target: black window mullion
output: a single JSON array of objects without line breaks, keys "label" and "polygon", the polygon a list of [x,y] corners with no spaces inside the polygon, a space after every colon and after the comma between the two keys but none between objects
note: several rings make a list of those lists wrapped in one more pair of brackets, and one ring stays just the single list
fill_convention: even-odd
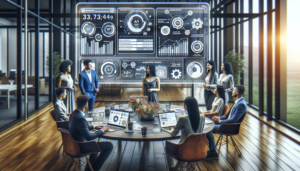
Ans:
[{"label": "black window mullion", "polygon": [[259,1],[259,39],[259,77],[259,116],[263,115],[264,113],[264,13],[264,1]]}]

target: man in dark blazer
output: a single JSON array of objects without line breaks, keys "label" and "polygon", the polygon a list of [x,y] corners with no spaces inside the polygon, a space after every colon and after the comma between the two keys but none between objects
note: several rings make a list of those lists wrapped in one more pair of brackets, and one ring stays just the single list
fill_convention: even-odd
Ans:
[{"label": "man in dark blazer", "polygon": [[87,95],[89,98],[89,110],[92,110],[94,107],[95,98],[99,90],[99,86],[97,76],[95,71],[91,69],[92,67],[91,60],[84,60],[84,65],[85,69],[79,74],[79,85],[82,95]]},{"label": "man in dark blazer", "polygon": [[[85,114],[82,112],[87,108],[89,99],[87,95],[82,95],[77,98],[77,107],[72,113],[70,116],[69,121],[69,129],[70,133],[74,139],[75,141],[82,142],[90,141],[98,137],[101,137],[104,133],[106,131],[110,128],[106,127],[102,127],[98,125],[96,126],[89,126],[88,123],[84,117]],[[108,142],[98,142],[98,147],[102,150],[101,154],[97,153],[91,154],[89,160],[94,170],[100,170],[100,169],[107,158],[113,149],[113,147],[112,143]],[[97,129],[101,129],[96,132],[92,134],[88,131],[93,129]],[[91,170],[87,164],[86,169],[87,170]]]},{"label": "man in dark blazer", "polygon": [[238,123],[242,122],[242,120],[247,111],[247,104],[243,96],[245,89],[243,85],[236,85],[232,93],[232,96],[235,97],[235,102],[227,114],[227,115],[219,117],[215,116],[211,119],[215,122],[215,126],[214,129],[210,132],[206,134],[206,136],[209,142],[210,151],[208,151],[206,159],[211,159],[218,158],[218,154],[215,149],[216,149],[213,133],[214,132],[216,132],[220,126],[220,124],[231,123]]}]

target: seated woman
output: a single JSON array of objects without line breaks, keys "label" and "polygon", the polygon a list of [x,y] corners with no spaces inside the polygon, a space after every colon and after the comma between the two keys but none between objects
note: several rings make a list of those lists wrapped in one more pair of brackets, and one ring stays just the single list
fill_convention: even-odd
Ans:
[{"label": "seated woman", "polygon": [[[180,143],[184,142],[184,141],[189,134],[194,134],[203,132],[205,120],[205,116],[203,114],[199,114],[198,105],[198,104],[197,100],[193,97],[187,97],[185,100],[184,105],[185,111],[186,109],[188,114],[187,116],[183,116],[179,118],[175,127],[171,132],[171,136],[176,136],[179,132],[181,129],[181,134]],[[167,156],[167,160],[170,170],[174,170],[180,166],[180,163],[177,163],[175,167],[171,167],[174,166],[173,162],[173,158],[168,155]]]},{"label": "seated woman", "polygon": [[225,95],[225,91],[223,86],[218,85],[216,89],[215,88],[214,93],[216,96],[212,104],[212,110],[207,111],[203,112],[204,111],[199,110],[200,113],[210,117],[214,116],[218,116],[218,117],[222,116],[224,108],[225,104],[224,106]]},{"label": "seated woman", "polygon": [[56,94],[56,98],[55,96],[53,103],[54,103],[54,111],[55,113],[54,117],[56,121],[67,121],[68,119],[67,115],[68,116],[71,114],[67,114],[67,109],[63,101],[63,99],[65,99],[67,95],[66,89],[62,87],[58,88],[57,87],[55,94]]}]

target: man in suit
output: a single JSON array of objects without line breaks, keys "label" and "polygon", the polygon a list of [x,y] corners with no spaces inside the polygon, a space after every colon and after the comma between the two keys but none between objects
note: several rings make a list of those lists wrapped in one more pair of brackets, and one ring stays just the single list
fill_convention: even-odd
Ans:
[{"label": "man in suit", "polygon": [[[89,99],[87,95],[82,95],[77,98],[77,107],[72,113],[69,120],[69,129],[70,133],[74,139],[76,141],[81,142],[90,141],[98,137],[101,137],[104,133],[106,131],[110,128],[106,127],[103,127],[99,125],[95,126],[89,126],[88,123],[84,117],[85,114],[82,112],[87,108]],[[108,142],[98,142],[98,147],[102,150],[101,154],[97,153],[91,154],[89,160],[94,170],[100,170],[100,169],[107,158],[113,149],[113,147],[112,143]],[[98,131],[92,134],[88,131],[93,129],[99,129]],[[91,170],[89,166],[90,165],[86,165],[86,170]]]},{"label": "man in suit", "polygon": [[206,136],[209,142],[210,151],[208,151],[206,159],[213,159],[218,158],[218,154],[215,149],[216,149],[213,133],[214,132],[216,132],[220,126],[220,124],[229,123],[238,123],[242,122],[242,120],[247,111],[247,104],[243,96],[245,89],[243,85],[236,85],[232,93],[232,96],[235,97],[235,101],[233,106],[231,108],[227,114],[227,115],[219,117],[215,116],[211,119],[215,122],[215,126],[214,129],[210,132],[206,134]]},{"label": "man in suit", "polygon": [[84,65],[85,69],[79,74],[79,85],[82,95],[87,95],[89,98],[89,110],[92,110],[94,107],[95,98],[99,90],[99,86],[97,76],[95,71],[91,69],[92,67],[91,60],[84,60]]}]

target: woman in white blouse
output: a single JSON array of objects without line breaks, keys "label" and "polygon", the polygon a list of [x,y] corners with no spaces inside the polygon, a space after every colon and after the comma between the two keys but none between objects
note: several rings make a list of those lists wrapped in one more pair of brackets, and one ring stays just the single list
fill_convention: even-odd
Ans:
[{"label": "woman in white blouse", "polygon": [[218,79],[218,73],[216,71],[216,67],[215,62],[211,60],[212,61],[208,61],[206,65],[207,70],[207,74],[205,78],[205,84],[203,84],[203,86],[205,89],[204,94],[205,102],[207,110],[211,110],[212,109],[212,105],[213,101],[214,100],[216,96],[214,94],[214,89],[216,88]]},{"label": "woman in white blouse", "polygon": [[223,72],[220,76],[218,80],[218,85],[222,85],[224,87],[225,91],[225,104],[227,105],[229,100],[229,96],[228,92],[232,92],[234,88],[234,79],[233,75],[232,66],[229,62],[224,62],[221,66],[221,71],[223,71]]},{"label": "woman in white blouse", "polygon": [[216,96],[212,104],[212,109],[204,112],[200,110],[199,109],[200,114],[203,114],[207,116],[218,116],[218,117],[222,116],[225,104],[224,103],[225,96],[224,87],[219,85],[218,85],[216,89],[215,88],[214,93]]}]

